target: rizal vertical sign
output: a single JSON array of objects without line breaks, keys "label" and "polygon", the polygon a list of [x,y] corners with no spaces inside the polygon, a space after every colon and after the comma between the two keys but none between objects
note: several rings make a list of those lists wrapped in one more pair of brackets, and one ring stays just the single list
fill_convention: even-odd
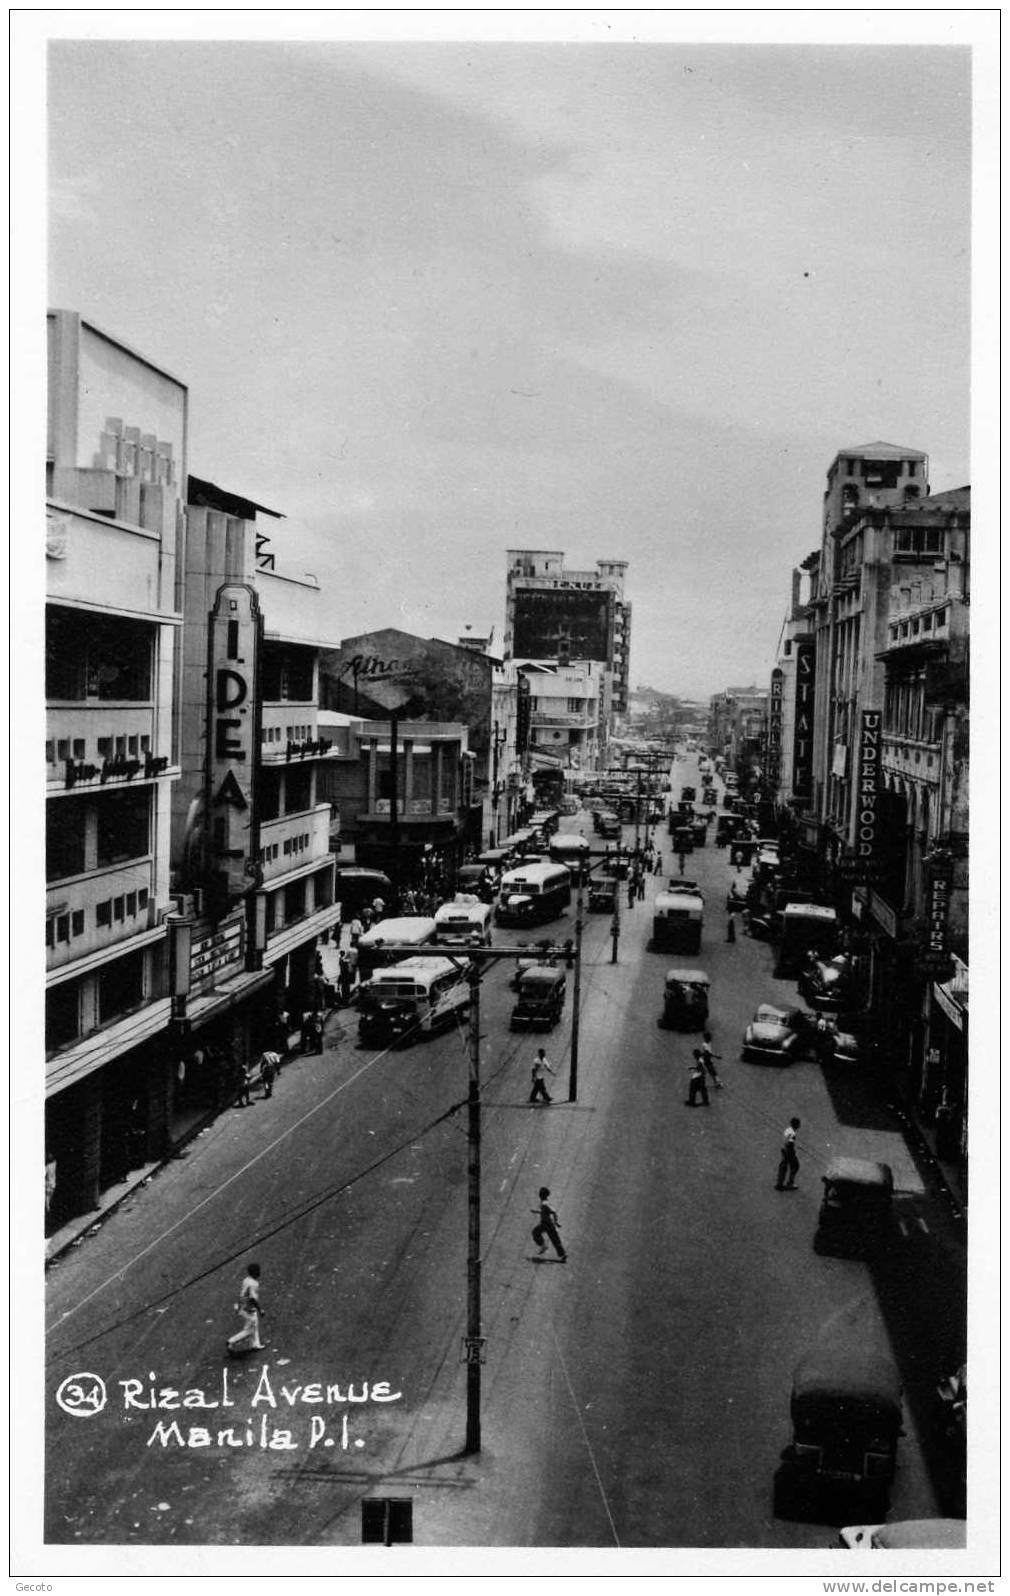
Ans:
[{"label": "rizal vertical sign", "polygon": [[209,625],[207,775],[206,801],[208,862],[217,900],[221,905],[247,893],[256,871],[259,852],[259,834],[256,794],[261,732],[261,701],[259,675],[262,621],[257,593],[246,583],[224,583],[218,590]]}]

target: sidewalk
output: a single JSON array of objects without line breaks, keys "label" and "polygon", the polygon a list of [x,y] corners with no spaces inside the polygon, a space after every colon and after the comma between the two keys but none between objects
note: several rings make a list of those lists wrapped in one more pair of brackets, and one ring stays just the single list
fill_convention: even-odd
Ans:
[{"label": "sidewalk", "polygon": [[[131,1170],[124,1180],[104,1189],[95,1208],[83,1214],[76,1215],[63,1226],[45,1238],[45,1262],[47,1266],[71,1248],[80,1244],[86,1236],[99,1230],[107,1218],[126,1200],[151,1181],[154,1176],[177,1159],[181,1152],[236,1105],[229,1104],[193,1122],[164,1157]],[[300,1048],[301,1032],[289,1034],[287,1055],[289,1059]]]}]

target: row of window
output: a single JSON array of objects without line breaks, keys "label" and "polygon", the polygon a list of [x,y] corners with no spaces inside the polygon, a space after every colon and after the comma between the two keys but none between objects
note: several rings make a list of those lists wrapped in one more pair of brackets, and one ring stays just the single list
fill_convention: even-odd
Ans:
[{"label": "row of window", "polygon": [[265,847],[261,853],[261,860],[265,865],[274,861],[282,854],[286,856],[298,855],[307,851],[311,845],[311,833],[305,833],[285,839],[282,843],[276,842]]},{"label": "row of window", "polygon": [[920,616],[915,616],[903,621],[890,624],[889,631],[892,642],[929,634],[944,627],[948,619],[948,607],[944,606],[941,610],[927,612]]},{"label": "row of window", "polygon": [[[94,906],[94,918],[96,929],[109,929],[115,924],[146,914],[149,898],[148,889],[144,888],[132,892],[116,896]],[[46,946],[51,949],[62,943],[66,943],[83,935],[85,930],[85,911],[81,909],[64,914],[47,917],[46,925]]]},{"label": "row of window", "polygon": [[940,555],[944,550],[944,529],[940,527],[920,527],[896,528],[894,536],[894,553],[909,553],[927,555]]},{"label": "row of window", "polygon": [[281,743],[286,741],[299,742],[314,740],[314,729],[311,724],[302,724],[289,726],[282,728],[278,726],[265,727],[263,733],[263,744]]},{"label": "row of window", "polygon": [[[134,759],[145,756],[151,749],[151,737],[147,734],[98,737],[95,744],[97,760],[117,760]],[[60,738],[46,740],[46,765],[62,764],[70,760],[83,761],[87,758],[85,739]]]}]

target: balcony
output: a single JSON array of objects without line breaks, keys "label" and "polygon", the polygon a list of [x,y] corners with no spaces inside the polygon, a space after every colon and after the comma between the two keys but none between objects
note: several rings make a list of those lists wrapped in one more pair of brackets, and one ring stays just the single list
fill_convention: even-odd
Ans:
[{"label": "balcony", "polygon": [[597,725],[597,714],[595,709],[578,713],[566,713],[534,712],[531,717],[531,726],[535,729],[546,729],[591,730]]},{"label": "balcony", "polygon": [[330,804],[322,804],[313,809],[262,823],[260,830],[260,844],[264,884],[282,877],[315,861],[326,858],[330,850]]},{"label": "balcony", "polygon": [[[317,720],[317,705],[312,702],[265,703],[262,712],[262,739],[261,750],[264,763],[271,765],[283,765],[321,757],[337,751],[331,739],[320,735]],[[328,747],[324,749],[317,747],[320,741],[328,743]]]},{"label": "balcony", "polygon": [[145,859],[51,884],[46,892],[46,972],[61,968],[110,947],[126,943],[132,938],[151,929],[156,922],[153,860]]}]

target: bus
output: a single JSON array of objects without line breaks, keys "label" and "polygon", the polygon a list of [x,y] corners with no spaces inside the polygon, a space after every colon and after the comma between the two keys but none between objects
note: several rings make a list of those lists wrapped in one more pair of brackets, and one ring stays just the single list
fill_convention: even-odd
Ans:
[{"label": "bus", "polygon": [[667,950],[684,953],[698,953],[701,944],[704,904],[701,894],[680,890],[674,885],[669,891],[658,893],[654,901],[653,946],[656,950]]},{"label": "bus", "polygon": [[513,924],[542,923],[555,919],[569,906],[571,899],[571,874],[565,866],[546,862],[527,866],[506,873],[502,880],[496,917],[499,924]]},{"label": "bus", "polygon": [[492,939],[492,907],[475,894],[457,893],[452,902],[442,904],[435,912],[435,944],[440,945],[465,946],[470,945],[490,946]]},{"label": "bus", "polygon": [[385,944],[407,944],[420,951],[433,943],[436,937],[436,920],[432,917],[418,916],[383,919],[363,933],[358,942],[358,972],[361,981],[367,981],[376,969],[394,964],[409,956],[403,952],[391,953],[385,950]]},{"label": "bus", "polygon": [[460,1022],[466,1016],[470,1003],[469,975],[447,957],[416,956],[379,971],[363,988],[359,997],[359,1036],[366,1042],[410,1042],[441,1028]]}]

